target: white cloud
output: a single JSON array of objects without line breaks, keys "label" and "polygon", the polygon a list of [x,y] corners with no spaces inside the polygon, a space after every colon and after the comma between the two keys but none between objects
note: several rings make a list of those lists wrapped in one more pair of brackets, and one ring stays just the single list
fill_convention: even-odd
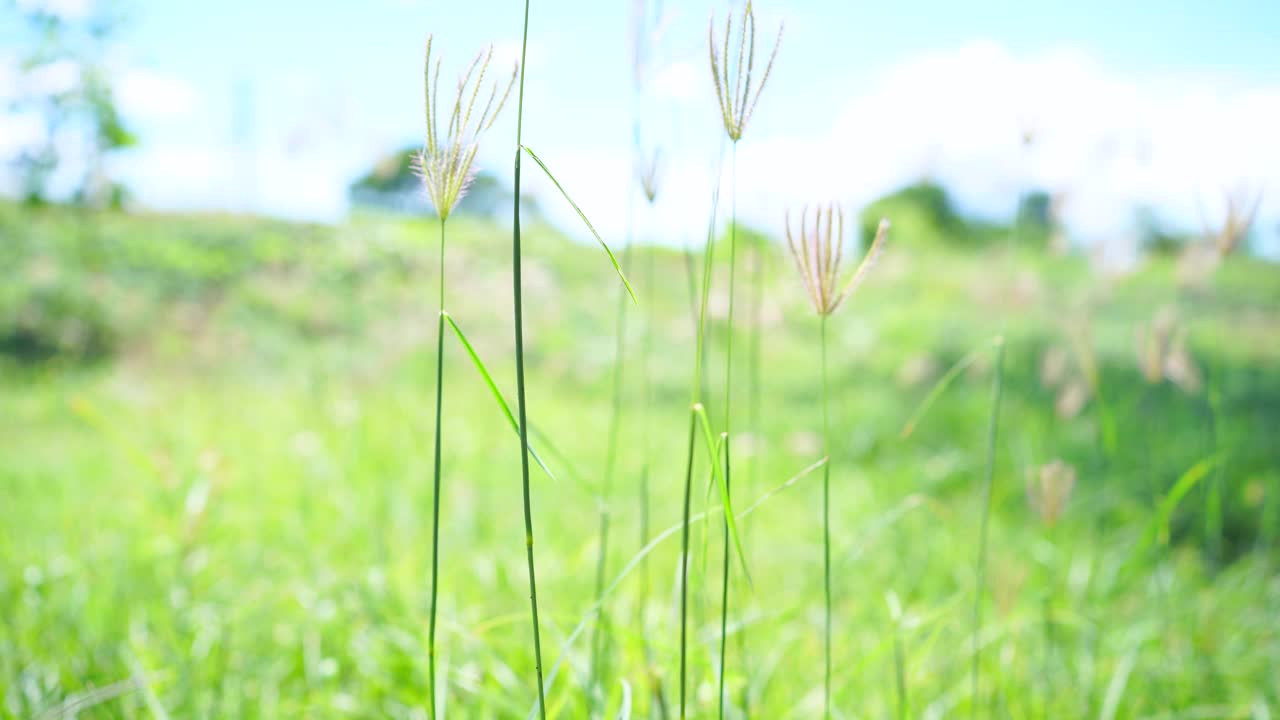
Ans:
[{"label": "white cloud", "polygon": [[122,72],[116,81],[115,92],[120,109],[128,118],[145,120],[181,117],[196,112],[199,107],[200,95],[193,85],[178,76],[158,71],[134,68]]},{"label": "white cloud", "polygon": [[[1244,182],[1273,189],[1263,200],[1263,228],[1273,227],[1280,211],[1280,144],[1273,138],[1280,125],[1280,85],[1242,86],[1224,78],[1184,74],[1128,75],[1113,71],[1081,51],[1063,48],[1019,56],[997,44],[978,41],[957,48],[920,54],[888,65],[863,86],[831,89],[847,98],[825,129],[801,135],[779,130],[776,122],[789,120],[785,113],[753,127],[740,145],[739,212],[747,221],[777,231],[786,207],[835,198],[856,208],[927,173],[943,181],[969,211],[1008,217],[1021,190],[1033,186],[1067,193],[1066,221],[1080,241],[1117,240],[1132,235],[1136,208],[1144,204],[1185,229],[1198,229],[1202,207],[1213,217],[1225,190]],[[624,226],[628,155],[618,150],[564,146],[544,149],[565,177],[587,177],[580,201],[604,231],[618,238]],[[662,215],[670,235],[687,234],[706,217],[711,174],[706,169],[718,140],[713,121],[689,148],[675,148],[665,195],[677,199]],[[568,228],[575,221],[548,196],[547,203]],[[1020,143],[1024,128],[1034,131],[1035,142],[1029,150]],[[688,111],[703,117],[715,109],[692,102]],[[677,80],[696,67],[675,66]]]},{"label": "white cloud", "polygon": [[18,0],[17,4],[20,10],[31,12],[41,12],[58,16],[67,19],[77,19],[85,17],[90,14],[93,4],[93,0]]}]

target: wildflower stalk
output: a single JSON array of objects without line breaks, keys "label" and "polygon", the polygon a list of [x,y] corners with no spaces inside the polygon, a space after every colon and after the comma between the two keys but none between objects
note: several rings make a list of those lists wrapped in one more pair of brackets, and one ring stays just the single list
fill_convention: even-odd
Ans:
[{"label": "wildflower stalk", "polygon": [[530,0],[525,0],[517,111],[517,140],[514,164],[513,241],[512,247],[513,267],[513,298],[517,391],[518,420],[521,450],[521,471],[526,548],[539,713],[542,720],[547,718],[543,680],[534,552],[534,546],[529,469],[529,449],[524,358],[521,245],[521,171],[523,106]]}]

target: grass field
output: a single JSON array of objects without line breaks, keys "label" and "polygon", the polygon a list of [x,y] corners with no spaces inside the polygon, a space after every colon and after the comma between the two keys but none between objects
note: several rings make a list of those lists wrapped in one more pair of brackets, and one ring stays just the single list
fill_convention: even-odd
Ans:
[{"label": "grass field", "polygon": [[[0,205],[0,536],[0,716],[18,718],[427,717],[427,648],[435,336],[435,223],[361,216],[335,228],[229,217],[92,215]],[[1271,718],[1280,712],[1280,442],[1280,274],[1274,265],[1232,256],[1203,286],[1180,285],[1175,260],[1156,258],[1131,275],[1100,275],[1084,257],[944,244],[906,230],[894,236],[874,275],[831,323],[834,715],[838,717]],[[625,260],[641,302],[629,311],[621,452],[609,506],[612,525],[600,689],[589,688],[600,483],[610,414],[617,284],[600,253],[541,225],[525,231],[526,344],[532,442],[556,477],[534,470],[534,521],[550,716],[675,717],[679,532],[694,322],[684,254],[640,245]],[[786,254],[772,245],[738,249],[741,273],[763,262],[761,311],[752,317],[751,282],[738,283],[734,500],[752,580],[734,572],[727,681],[731,717],[821,717],[823,647],[818,326]],[[459,343],[446,334],[439,664],[445,717],[526,717],[535,704],[517,438]],[[508,229],[463,218],[450,221],[449,309],[506,396],[514,398]],[[691,549],[691,717],[716,716],[722,519],[703,456],[697,469]],[[995,465],[977,697],[972,695],[973,615],[994,338],[1003,328],[1007,351]],[[1145,380],[1134,340],[1167,306],[1175,309],[1199,383]],[[719,252],[710,295],[709,414],[720,414],[728,271]],[[1027,482],[1055,458],[1074,467],[1076,481],[1059,519]],[[941,389],[907,438],[901,431],[935,387]],[[648,533],[642,537],[642,477],[649,478]],[[747,386],[759,376],[758,419]],[[975,352],[947,386],[938,379]]]}]

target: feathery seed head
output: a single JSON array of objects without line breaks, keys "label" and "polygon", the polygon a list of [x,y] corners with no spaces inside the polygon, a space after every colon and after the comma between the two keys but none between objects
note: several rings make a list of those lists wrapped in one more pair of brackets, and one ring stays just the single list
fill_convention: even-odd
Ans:
[{"label": "feathery seed head", "polygon": [[493,46],[477,54],[458,83],[453,105],[443,136],[439,132],[438,100],[441,63],[438,59],[433,70],[431,62],[432,37],[428,35],[424,76],[426,119],[426,142],[418,158],[418,170],[427,194],[440,217],[445,220],[465,193],[472,179],[472,165],[478,149],[479,136],[491,127],[509,96],[515,81],[518,68],[514,67],[505,89],[499,97],[500,81],[493,82],[486,102],[477,109],[477,104],[493,54]]},{"label": "feathery seed head", "polygon": [[728,137],[735,143],[740,139],[770,75],[781,41],[783,29],[780,25],[775,44],[757,84],[753,86],[752,74],[755,66],[755,44],[756,24],[751,0],[746,1],[737,40],[736,63],[730,55],[730,39],[732,27],[732,15],[726,17],[722,43],[717,45],[715,20],[713,16],[709,26],[709,47],[711,71],[724,126]]},{"label": "feathery seed head", "polygon": [[1219,228],[1206,229],[1207,239],[1216,252],[1219,258],[1223,258],[1232,253],[1247,237],[1253,225],[1262,200],[1262,191],[1246,184],[1242,184],[1225,194],[1225,215]]},{"label": "feathery seed head", "polygon": [[889,226],[888,220],[882,219],[868,251],[844,285],[840,287],[844,237],[844,214],[841,205],[834,203],[824,206],[817,206],[811,215],[808,205],[802,209],[799,230],[793,233],[789,210],[786,217],[786,235],[789,249],[807,290],[811,303],[818,314],[824,316],[832,314],[840,305],[862,282],[880,254]]},{"label": "feathery seed head", "polygon": [[646,199],[651,206],[655,203],[659,188],[659,178],[661,154],[661,149],[657,148],[650,154],[641,153],[637,160],[637,169],[638,179]]},{"label": "feathery seed head", "polygon": [[1187,333],[1172,310],[1166,307],[1160,310],[1147,327],[1140,327],[1138,331],[1137,344],[1139,367],[1146,381],[1153,384],[1168,380],[1190,395],[1198,392],[1204,383],[1201,373],[1187,346]]},{"label": "feathery seed head", "polygon": [[1033,470],[1028,474],[1027,489],[1028,502],[1046,526],[1053,526],[1062,515],[1076,483],[1077,473],[1073,466],[1058,458]]}]

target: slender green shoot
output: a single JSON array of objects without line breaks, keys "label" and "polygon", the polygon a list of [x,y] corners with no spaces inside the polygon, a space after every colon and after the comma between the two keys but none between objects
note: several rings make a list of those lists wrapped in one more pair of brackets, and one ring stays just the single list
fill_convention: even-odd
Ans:
[{"label": "slender green shoot", "polygon": [[903,426],[899,434],[900,439],[906,439],[913,433],[920,422],[935,402],[950,386],[959,375],[967,369],[983,355],[989,347],[994,347],[999,338],[994,338],[989,342],[967,354],[958,361],[944,374],[939,379]]},{"label": "slender green shoot", "polygon": [[[607,443],[605,466],[599,500],[599,534],[596,576],[596,601],[600,602],[606,576],[610,522],[610,506],[611,490],[617,463],[618,441],[623,412],[623,394],[625,375],[625,350],[627,295],[620,288],[617,305],[615,327],[615,353],[610,421]],[[603,631],[607,623],[607,613],[602,609],[593,632],[588,677],[588,716],[594,716],[596,692],[604,687],[604,679],[600,677],[599,668]],[[633,246],[629,237],[623,256],[629,260]]]},{"label": "slender green shoot", "polygon": [[530,0],[525,0],[517,114],[517,139],[514,166],[513,237],[513,294],[518,416],[521,447],[521,473],[527,561],[539,712],[542,720],[547,717],[543,680],[534,555],[534,541],[529,471],[529,452],[524,357],[521,249],[521,158],[523,107]]},{"label": "slender green shoot", "polygon": [[[824,718],[830,718],[832,662],[831,655],[831,631],[832,609],[831,573],[830,522],[830,462],[824,465],[822,486],[823,532],[824,622]],[[831,451],[830,426],[827,321],[829,315],[824,314],[820,316],[820,338],[823,434],[823,454],[830,458]]]},{"label": "slender green shoot", "polygon": [[978,555],[976,561],[976,583],[973,615],[970,699],[971,717],[977,717],[979,702],[979,683],[981,652],[980,638],[982,623],[982,610],[985,591],[988,548],[989,526],[999,417],[1003,386],[1005,346],[1003,337],[997,337],[995,341],[996,350],[991,405],[987,433],[985,474],[983,483]]},{"label": "slender green shoot", "polygon": [[436,675],[436,645],[439,555],[439,529],[440,507],[442,420],[443,360],[445,312],[444,308],[445,274],[444,261],[446,216],[440,217],[439,269],[439,309],[437,329],[436,384],[433,471],[432,513],[431,583],[429,612],[428,657],[430,718],[435,719],[437,712]]},{"label": "slender green shoot", "polygon": [[[693,377],[691,383],[691,397],[682,518],[683,529],[680,562],[680,660],[679,683],[679,719],[687,719],[687,667],[688,579],[690,518],[695,450],[699,412],[704,409],[700,399],[702,390],[701,383],[705,345],[706,317],[710,286],[714,236],[720,189],[717,183],[712,195],[712,209],[704,247],[701,293],[699,302]],[[716,466],[715,455],[711,455],[711,465]]]}]

